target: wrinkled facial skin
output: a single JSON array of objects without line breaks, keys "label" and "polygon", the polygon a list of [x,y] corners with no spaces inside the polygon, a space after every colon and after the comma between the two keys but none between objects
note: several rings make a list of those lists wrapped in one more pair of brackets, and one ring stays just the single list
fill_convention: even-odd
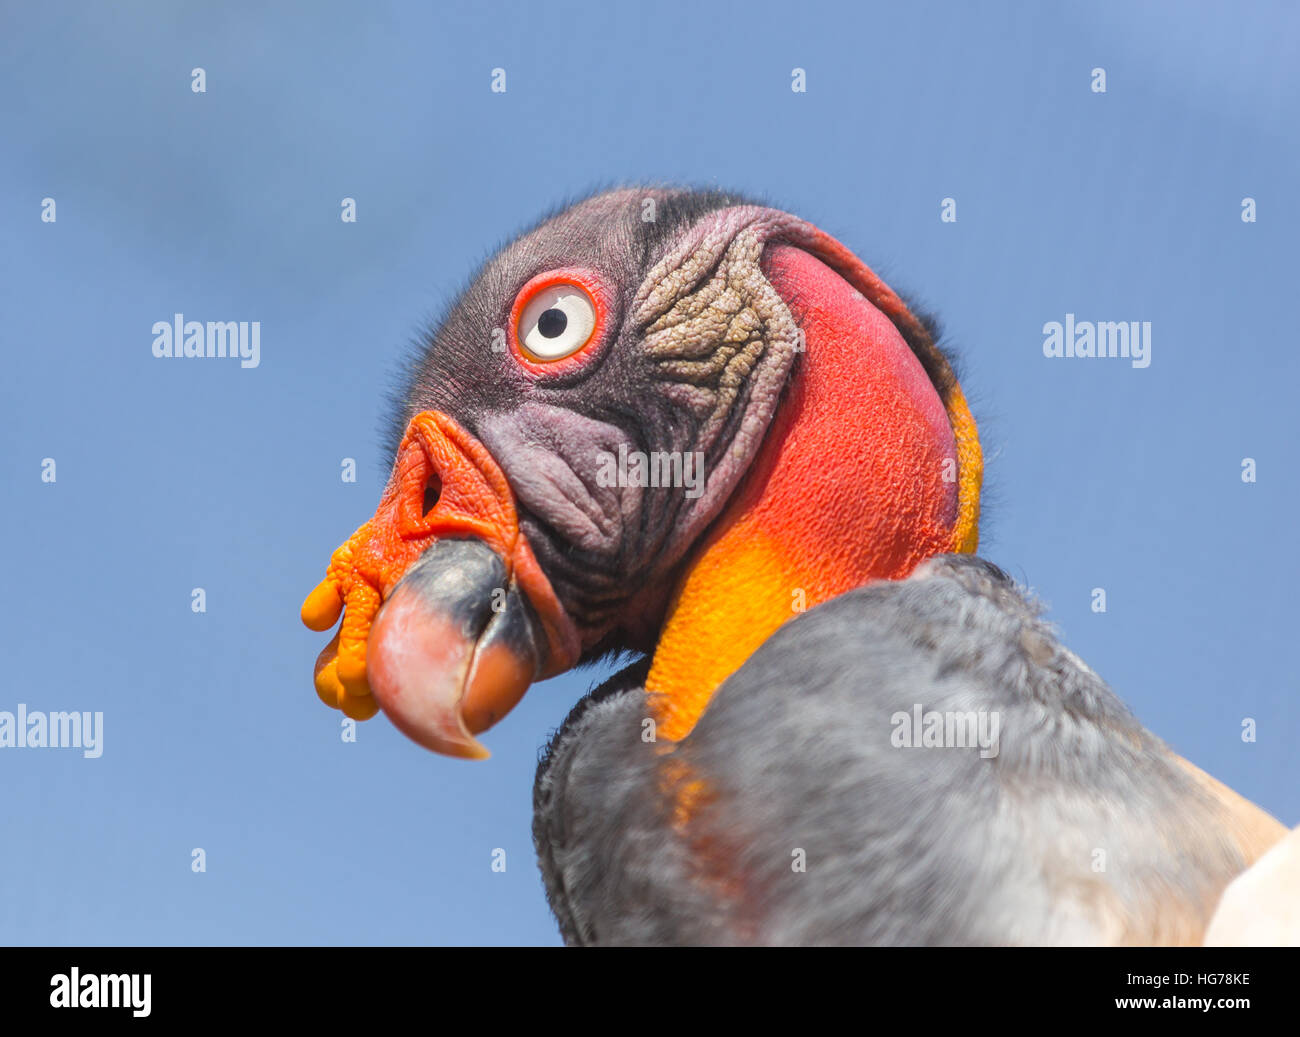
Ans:
[{"label": "wrinkled facial skin", "polygon": [[[431,410],[449,414],[490,451],[515,491],[522,531],[581,638],[585,659],[615,647],[648,650],[671,587],[672,568],[722,506],[756,450],[797,355],[794,319],[758,269],[763,243],[802,222],[731,196],[634,189],[594,197],[538,226],[489,261],[446,318],[413,368],[392,442],[414,415]],[[522,363],[513,345],[512,308],[522,287],[549,271],[576,268],[591,271],[605,288],[603,332],[579,358],[551,365]],[[629,454],[668,451],[679,457],[703,453],[704,487],[607,486],[599,452],[618,458],[621,448]]]},{"label": "wrinkled facial skin", "polygon": [[[979,450],[975,428],[950,368],[926,327],[878,277],[837,240],[790,214],[721,193],[635,188],[598,195],[564,210],[504,247],[476,276],[412,363],[391,436],[394,469],[374,516],[333,553],[325,578],[303,603],[302,621],[314,631],[342,627],[317,660],[315,684],[322,701],[362,720],[380,708],[404,734],[433,751],[481,759],[487,751],[472,738],[509,711],[530,684],[614,650],[655,651],[650,682],[684,732],[722,676],[787,616],[789,588],[808,585],[822,599],[869,579],[900,577],[906,562],[944,549],[973,550],[978,522]],[[724,620],[761,602],[765,617],[737,629]],[[957,481],[938,474],[956,461]],[[446,541],[476,541],[462,551]]]}]

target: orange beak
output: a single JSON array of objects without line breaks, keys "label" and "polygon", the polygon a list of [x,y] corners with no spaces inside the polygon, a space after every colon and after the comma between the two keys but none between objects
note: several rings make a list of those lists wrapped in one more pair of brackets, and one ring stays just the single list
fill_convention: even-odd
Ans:
[{"label": "orange beak", "polygon": [[308,628],[325,632],[343,617],[339,631],[317,660],[314,684],[322,701],[356,719],[367,719],[381,708],[405,734],[431,750],[454,756],[483,759],[489,753],[473,736],[490,727],[515,705],[533,681],[571,668],[580,653],[577,633],[520,530],[514,496],[505,477],[487,449],[448,415],[428,410],[415,416],[409,424],[375,516],[334,552],[324,580],[307,596],[300,615]]}]

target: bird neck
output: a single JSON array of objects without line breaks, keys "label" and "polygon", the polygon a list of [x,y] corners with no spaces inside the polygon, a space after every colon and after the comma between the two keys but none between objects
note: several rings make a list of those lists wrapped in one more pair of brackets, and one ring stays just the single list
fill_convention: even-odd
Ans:
[{"label": "bird neck", "polygon": [[953,550],[975,550],[977,511],[966,500],[979,489],[978,454],[962,449],[965,471],[958,471],[958,441],[974,442],[974,427],[958,386],[951,389],[946,407],[915,355],[887,317],[820,260],[794,247],[774,246],[764,258],[765,273],[787,301],[806,337],[806,348],[776,418],[741,489],[687,563],[670,601],[646,683],[658,736],[674,742],[690,732],[716,690],[785,620],[823,601],[874,579],[901,579],[926,557]]}]

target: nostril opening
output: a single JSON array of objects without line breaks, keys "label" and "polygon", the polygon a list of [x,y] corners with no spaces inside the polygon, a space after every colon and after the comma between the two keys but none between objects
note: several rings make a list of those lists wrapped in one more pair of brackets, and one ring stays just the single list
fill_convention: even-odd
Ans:
[{"label": "nostril opening", "polygon": [[426,518],[437,504],[440,498],[442,485],[439,477],[435,474],[430,477],[424,492],[423,501],[423,513]]}]

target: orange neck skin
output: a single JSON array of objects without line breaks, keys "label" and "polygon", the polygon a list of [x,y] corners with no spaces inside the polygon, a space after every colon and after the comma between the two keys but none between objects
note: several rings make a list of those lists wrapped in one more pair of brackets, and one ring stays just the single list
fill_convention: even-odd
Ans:
[{"label": "orange neck skin", "polygon": [[975,549],[969,506],[959,501],[958,450],[952,423],[970,419],[956,389],[952,419],[913,352],[887,317],[820,260],[793,246],[769,245],[763,268],[805,332],[807,348],[758,457],[736,496],[690,560],[671,601],[646,684],[659,737],[675,742],[690,732],[715,690],[785,621],[823,601],[875,579],[901,579],[926,558],[946,551]]}]

